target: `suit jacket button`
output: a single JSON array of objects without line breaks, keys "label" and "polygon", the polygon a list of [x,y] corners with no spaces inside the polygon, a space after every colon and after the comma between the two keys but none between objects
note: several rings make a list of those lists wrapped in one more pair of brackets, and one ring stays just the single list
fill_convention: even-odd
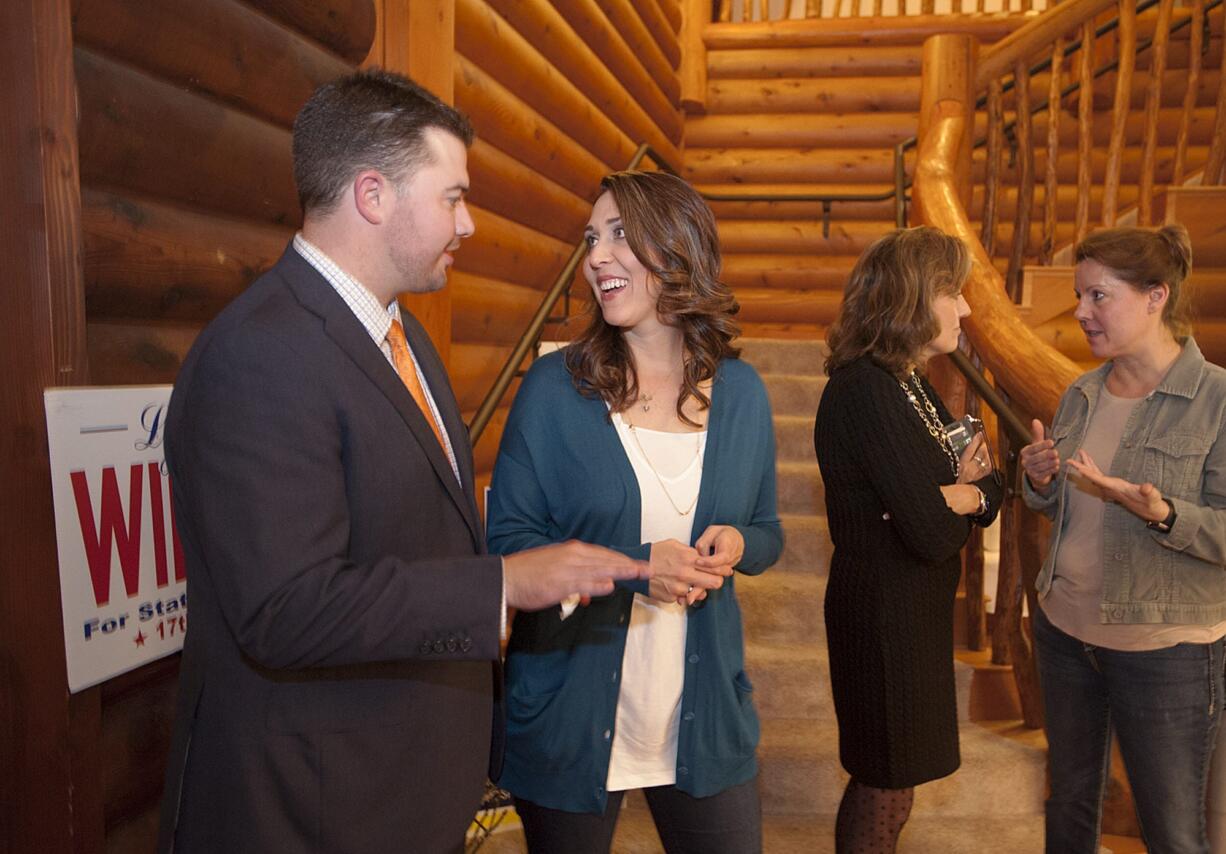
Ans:
[{"label": "suit jacket button", "polygon": [[441,640],[436,640],[433,644],[433,651],[437,654],[441,654],[445,651],[446,647],[443,641]]},{"label": "suit jacket button", "polygon": [[454,635],[448,637],[446,644],[446,648],[449,653],[454,653],[458,650],[459,646],[458,642]]},{"label": "suit jacket button", "polygon": [[465,653],[469,652],[472,648],[473,644],[471,638],[465,637],[460,644],[460,650]]},{"label": "suit jacket button", "polygon": [[421,654],[425,655],[430,653],[432,648],[431,642],[427,640],[423,640],[419,648]]}]

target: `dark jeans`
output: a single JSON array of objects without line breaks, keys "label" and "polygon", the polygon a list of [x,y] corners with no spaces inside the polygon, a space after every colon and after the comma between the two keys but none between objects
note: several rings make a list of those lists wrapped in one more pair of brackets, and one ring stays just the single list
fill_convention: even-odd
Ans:
[{"label": "dark jeans", "polygon": [[[762,849],[760,804],[756,779],[704,798],[695,798],[669,785],[643,789],[657,830],[667,854],[760,854]],[[607,854],[610,848],[624,792],[609,792],[605,814],[567,812],[544,807],[516,797],[515,806],[522,821],[530,854]]]},{"label": "dark jeans", "polygon": [[1039,610],[1033,622],[1046,713],[1052,793],[1046,805],[1046,840],[1048,854],[1097,854],[1102,802],[1110,759],[1111,731],[1117,734],[1149,854],[1207,854],[1205,811],[1208,774],[1224,699],[1223,641],[1207,644],[1183,644],[1153,651],[1123,652],[1085,644],[1054,627]]}]

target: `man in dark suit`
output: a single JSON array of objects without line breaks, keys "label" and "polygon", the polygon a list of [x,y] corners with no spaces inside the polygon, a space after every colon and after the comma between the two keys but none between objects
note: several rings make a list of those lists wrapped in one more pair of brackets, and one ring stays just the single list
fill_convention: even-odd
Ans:
[{"label": "man in dark suit", "polygon": [[191,620],[182,659],[179,707],[168,769],[159,850],[182,852],[429,852],[457,850],[480,798],[489,755],[497,658],[505,606],[540,609],[573,594],[609,594],[616,581],[644,576],[646,567],[613,551],[568,543],[500,558],[487,555],[474,495],[471,447],[440,359],[420,325],[396,303],[398,293],[441,289],[454,251],[474,227],[465,205],[467,148],[473,133],[463,116],[402,76],[366,71],[322,87],[303,108],[294,126],[294,169],[304,214],[303,228],[279,260],[201,334],[181,369],[170,404],[166,456],[173,484],[176,521],[187,560]]}]

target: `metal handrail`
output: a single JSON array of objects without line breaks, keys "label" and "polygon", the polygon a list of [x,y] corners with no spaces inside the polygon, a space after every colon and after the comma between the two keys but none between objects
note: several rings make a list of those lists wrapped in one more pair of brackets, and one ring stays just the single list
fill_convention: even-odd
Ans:
[{"label": "metal handrail", "polygon": [[[586,251],[586,243],[581,239],[575,245],[566,263],[544,296],[541,303],[478,408],[468,426],[470,443],[475,446],[518,372],[521,364],[529,351],[537,348],[543,330],[557,301],[568,292],[575,273]],[[816,202],[822,205],[823,237],[829,237],[830,208],[834,203],[884,201],[895,197],[895,190],[872,194],[812,194],[712,193],[698,192],[707,201],[773,201]],[[660,169],[673,174],[680,173],[648,143],[641,143],[626,167],[628,171],[637,168],[645,158],[650,158]]]}]

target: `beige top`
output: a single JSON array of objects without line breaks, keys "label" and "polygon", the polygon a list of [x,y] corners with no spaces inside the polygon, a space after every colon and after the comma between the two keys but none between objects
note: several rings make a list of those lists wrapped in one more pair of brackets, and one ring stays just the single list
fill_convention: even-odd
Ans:
[{"label": "beige top", "polygon": [[[1159,649],[1182,643],[1210,643],[1226,635],[1226,622],[1211,626],[1162,624],[1105,624],[1101,622],[1100,606],[1103,596],[1103,536],[1104,502],[1099,490],[1075,474],[1070,474],[1067,501],[1067,522],[1060,538],[1051,590],[1042,601],[1044,613],[1053,625],[1084,643],[1122,651],[1139,651]],[[1082,447],[1105,472],[1109,470],[1129,418],[1141,398],[1122,398],[1114,396],[1104,387],[1089,420]]]}]

